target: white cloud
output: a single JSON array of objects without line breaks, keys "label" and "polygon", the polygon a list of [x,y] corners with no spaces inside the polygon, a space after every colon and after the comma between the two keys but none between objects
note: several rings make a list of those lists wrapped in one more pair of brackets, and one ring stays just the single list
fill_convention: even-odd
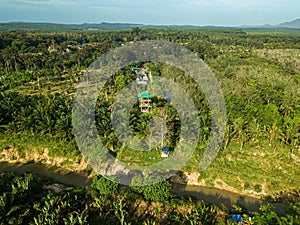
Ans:
[{"label": "white cloud", "polygon": [[76,5],[84,5],[85,1],[77,0],[15,0],[17,4],[28,5],[37,5],[41,6],[45,5],[50,6],[48,5],[54,6],[71,5],[69,6]]},{"label": "white cloud", "polygon": [[298,0],[290,0],[286,1],[278,0],[252,0],[250,1],[234,0],[184,0],[165,0],[166,3],[169,3],[174,5],[174,7],[180,6],[184,6],[187,8],[194,8],[192,7],[200,8],[198,7],[213,9],[213,8],[218,9],[223,9],[227,10],[232,9],[242,9],[240,10],[249,9],[257,9],[267,7],[284,7],[293,5],[299,5],[299,4]]},{"label": "white cloud", "polygon": [[51,3],[51,0],[16,0],[17,3],[22,4],[47,4]]}]

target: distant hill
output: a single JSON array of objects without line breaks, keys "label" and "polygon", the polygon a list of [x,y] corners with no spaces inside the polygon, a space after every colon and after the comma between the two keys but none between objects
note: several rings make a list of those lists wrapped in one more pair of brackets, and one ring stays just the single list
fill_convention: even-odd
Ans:
[{"label": "distant hill", "polygon": [[24,30],[39,31],[51,31],[74,30],[122,30],[134,28],[134,27],[145,28],[179,29],[186,29],[209,28],[227,28],[220,26],[206,26],[184,25],[148,25],[132,23],[110,23],[106,22],[98,23],[93,23],[73,24],[69,24],[47,23],[43,23],[35,22],[37,23],[23,22],[11,22],[9,23],[0,23],[0,31]]},{"label": "distant hill", "polygon": [[242,28],[249,29],[247,28],[256,29],[271,29],[278,28],[295,29],[300,29],[300,19],[297,19],[290,22],[287,22],[281,23],[277,25],[266,24],[262,25],[245,25],[239,27]]},{"label": "distant hill", "polygon": [[[130,29],[134,27],[145,28],[151,28],[174,29],[186,29],[209,28],[233,28],[235,27],[211,26],[205,26],[183,25],[148,25],[132,23],[111,23],[107,22],[95,23],[71,24],[46,23],[42,23],[36,22],[38,23],[22,22],[11,22],[9,23],[0,23],[0,31],[22,30],[41,31],[54,31],[77,30],[119,30]],[[277,28],[300,29],[300,19],[296,19],[296,20],[289,22],[282,23],[278,25],[269,25],[269,24],[253,26],[243,25],[238,28],[270,29]]]},{"label": "distant hill", "polygon": [[121,23],[109,23],[105,22],[99,23],[95,23],[73,24],[68,24],[50,23],[46,23],[32,22],[34,23],[28,22],[11,22],[9,23],[0,23],[0,31],[22,30],[43,31],[52,31],[73,30],[116,30],[129,29],[135,27],[143,27],[145,26],[141,24]]},{"label": "distant hill", "polygon": [[290,22],[287,22],[279,24],[277,27],[286,28],[300,29],[300,19],[297,19]]},{"label": "distant hill", "polygon": [[142,24],[128,23],[113,23],[104,22],[100,23],[85,23],[77,26],[80,28],[93,29],[126,29],[136,27],[142,27],[146,26]]}]

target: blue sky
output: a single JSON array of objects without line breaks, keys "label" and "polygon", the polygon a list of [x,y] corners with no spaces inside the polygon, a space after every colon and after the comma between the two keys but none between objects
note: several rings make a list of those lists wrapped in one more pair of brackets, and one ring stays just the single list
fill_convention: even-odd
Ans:
[{"label": "blue sky", "polygon": [[243,25],[272,24],[276,24],[300,18],[300,0],[204,0],[125,0],[0,0],[0,22],[22,21],[31,22],[77,23],[99,23],[104,21],[109,22],[122,22],[152,24],[160,24],[169,25],[173,24],[210,25],[224,25],[228,26]]}]

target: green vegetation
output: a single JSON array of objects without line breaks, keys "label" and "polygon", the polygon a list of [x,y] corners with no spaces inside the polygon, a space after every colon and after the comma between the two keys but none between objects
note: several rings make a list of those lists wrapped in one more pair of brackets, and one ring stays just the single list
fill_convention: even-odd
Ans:
[{"label": "green vegetation", "polygon": [[[208,185],[260,196],[269,195],[279,201],[300,188],[300,70],[299,66],[300,36],[298,30],[278,30],[276,33],[270,30],[216,29],[133,29],[118,31],[63,31],[51,32],[15,31],[0,32],[0,141],[1,161],[25,158],[30,162],[33,154],[64,158],[66,166],[82,158],[75,142],[72,127],[72,105],[76,83],[95,59],[110,49],[133,41],[148,40],[163,40],[180,44],[191,50],[208,64],[221,85],[226,103],[228,121],[224,143],[216,159],[209,168],[199,174],[199,180]],[[116,97],[123,87],[137,78],[130,68],[143,66],[151,70],[152,76],[162,76],[175,82],[184,88],[195,103],[202,129],[199,144],[192,158],[183,169],[186,172],[197,172],[210,130],[210,110],[205,96],[192,79],[178,69],[161,63],[143,62],[120,69],[111,78],[99,94],[96,108],[96,124],[99,135],[109,150],[120,160],[129,164],[143,166],[162,161],[159,147],[146,152],[133,151],[118,141],[110,123],[111,115],[111,107]],[[149,114],[141,113],[137,104],[131,109],[130,124],[133,133],[140,138],[150,135],[149,122],[153,116],[162,116],[166,118],[168,132],[164,140],[173,150],[178,142],[180,127],[180,121],[173,105],[153,95],[153,109]],[[64,210],[62,205],[58,209],[56,204],[70,204],[75,207],[69,212],[59,211],[61,218],[60,223],[65,220],[86,221],[90,210],[88,205],[77,211],[77,197],[85,194],[83,189],[57,196],[48,192],[49,197],[43,196],[42,206],[37,208],[49,207],[53,210]],[[131,221],[123,219],[132,213],[128,208],[130,204],[120,197],[121,201],[115,201],[115,205],[108,199],[98,202],[94,199],[94,205],[100,205],[94,213],[116,219],[124,224]],[[171,200],[171,191],[168,185],[137,188],[132,187],[130,196],[138,195],[145,200],[162,202]],[[96,194],[116,197],[116,184],[104,182],[101,177],[93,183]],[[292,221],[287,216],[284,220],[266,208],[256,224],[268,224],[264,221]],[[173,221],[195,220],[205,214],[196,205],[190,218],[172,213]],[[47,223],[45,218],[26,210],[19,215],[29,216],[32,223]],[[12,219],[14,214],[13,205],[6,207],[5,215]],[[155,221],[155,212],[138,221]],[[218,221],[219,214],[213,208],[212,213],[212,221]],[[148,181],[134,177],[133,182],[146,182]],[[165,217],[164,213],[156,212],[160,219]],[[27,188],[20,197],[26,199]],[[13,220],[9,223],[19,223]]]},{"label": "green vegetation", "polygon": [[110,179],[100,176],[96,176],[98,177],[95,177],[91,186],[94,189],[98,191],[100,195],[110,195],[116,193],[118,188],[118,184],[116,180],[115,182],[112,176]]},{"label": "green vegetation", "polygon": [[[131,189],[140,194],[147,200],[151,201],[162,202],[168,200],[169,200],[172,195],[172,189],[171,184],[167,181],[165,181],[162,177],[156,176],[151,176],[144,179],[144,178],[140,176],[136,176],[132,178],[131,185]],[[151,185],[148,185],[152,183],[155,183]]]},{"label": "green vegetation", "polygon": [[[279,215],[275,213],[270,205],[261,206],[261,213],[250,213],[237,206],[229,210],[224,207],[218,207],[207,204],[203,202],[193,202],[189,199],[182,199],[171,196],[163,203],[146,201],[135,189],[121,187],[114,189],[114,193],[105,193],[105,195],[99,193],[99,186],[93,185],[87,189],[71,187],[60,185],[60,189],[55,191],[48,188],[53,186],[54,181],[44,177],[40,177],[30,174],[19,175],[10,173],[0,175],[0,225],[19,224],[52,224],[63,224],[67,225],[76,224],[132,224],[146,224],[144,225],[154,224],[236,224],[231,220],[230,213],[238,213],[242,214],[245,221],[252,224],[300,224],[300,219],[299,215],[300,209],[298,205],[291,205],[289,213],[284,216]],[[100,180],[109,185],[112,182],[103,178],[95,178],[94,184],[98,184]],[[161,187],[170,185],[166,180],[163,184],[159,184]],[[149,189],[153,188],[152,192],[159,190],[154,186],[148,186]]]}]

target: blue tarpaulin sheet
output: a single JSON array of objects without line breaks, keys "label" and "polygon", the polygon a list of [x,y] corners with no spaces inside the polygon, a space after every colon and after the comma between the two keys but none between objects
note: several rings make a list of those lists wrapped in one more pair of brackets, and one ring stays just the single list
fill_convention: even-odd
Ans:
[{"label": "blue tarpaulin sheet", "polygon": [[242,215],[238,214],[231,214],[232,220],[235,222],[243,222],[243,218]]},{"label": "blue tarpaulin sheet", "polygon": [[162,147],[162,151],[166,153],[170,152],[169,151],[169,147]]},{"label": "blue tarpaulin sheet", "polygon": [[170,97],[168,92],[166,91],[164,91],[164,95],[165,99],[169,102],[171,101],[171,97]]}]

